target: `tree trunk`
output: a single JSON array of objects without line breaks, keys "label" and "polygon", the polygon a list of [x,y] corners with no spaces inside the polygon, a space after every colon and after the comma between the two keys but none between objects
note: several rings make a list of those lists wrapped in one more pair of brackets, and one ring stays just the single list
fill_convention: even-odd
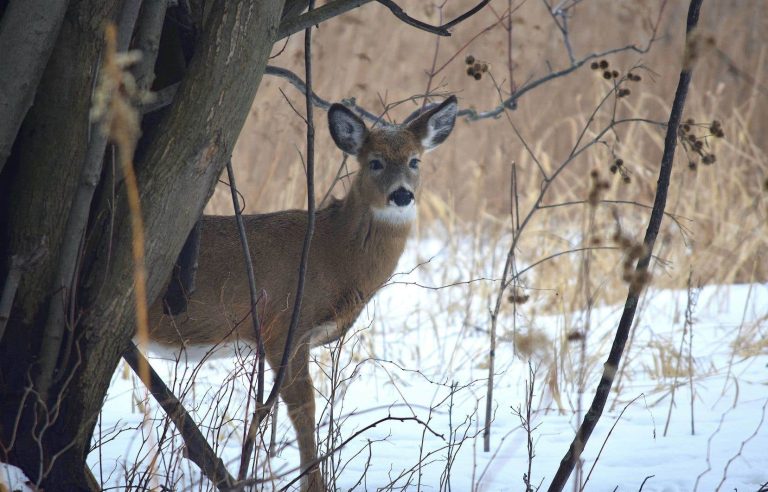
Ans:
[{"label": "tree trunk", "polygon": [[[2,259],[32,250],[45,236],[49,253],[39,266],[24,273],[0,348],[0,458],[21,467],[31,479],[49,490],[88,490],[84,468],[94,425],[119,358],[133,334],[134,312],[130,220],[121,180],[113,180],[109,157],[96,195],[82,255],[77,296],[68,303],[76,309],[59,353],[49,400],[37,403],[33,386],[50,298],[59,303],[66,298],[51,292],[65,225],[87,148],[92,87],[97,73],[105,21],[116,19],[121,2],[117,0],[72,0],[53,51],[36,92],[35,101],[16,138],[8,163],[0,176],[0,193],[0,225],[9,233],[0,239]],[[149,301],[158,296],[188,233],[200,214],[233,147],[249,111],[277,33],[283,1],[230,0],[212,4],[173,104],[158,123],[147,126],[136,168],[145,226]],[[1,266],[0,279],[8,267]]]}]

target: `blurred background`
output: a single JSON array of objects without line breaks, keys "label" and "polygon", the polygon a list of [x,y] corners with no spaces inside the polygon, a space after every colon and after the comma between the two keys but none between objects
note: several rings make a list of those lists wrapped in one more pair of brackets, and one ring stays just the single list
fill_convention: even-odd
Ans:
[{"label": "blurred background", "polygon": [[[599,103],[615,86],[588,63],[566,76],[554,79],[522,95],[517,108],[498,118],[470,122],[461,118],[448,142],[424,158],[422,192],[417,237],[451,238],[473,236],[506,249],[509,243],[512,163],[516,163],[520,217],[528,214],[543,184],[531,152],[548,174],[565,162],[581,131],[589,140],[615,119],[632,118],[666,122],[682,62],[686,2],[679,0],[583,0],[568,9],[568,31],[574,59],[629,45],[646,48],[659,18],[655,39],[646,54],[630,50],[603,57],[622,77],[631,71],[642,79],[623,83],[632,93],[619,99],[612,96],[586,125]],[[659,287],[685,287],[690,270],[706,284],[768,280],[766,225],[768,100],[768,3],[761,0],[720,0],[704,4],[693,60],[695,68],[684,116],[695,121],[692,131],[702,141],[704,155],[715,155],[715,163],[707,165],[694,149],[678,147],[667,211],[675,217],[666,217],[658,245],[653,284]],[[422,99],[389,105],[431,91],[437,101],[447,94],[457,94],[461,108],[492,109],[515,88],[571,65],[562,35],[543,1],[495,0],[481,12],[453,29],[452,37],[440,38],[404,24],[375,1],[320,26],[314,35],[314,90],[329,102],[352,97],[361,106],[392,121],[401,121],[421,104]],[[587,205],[579,204],[535,210],[516,251],[524,264],[555,253],[589,244],[610,243],[619,221],[623,233],[641,241],[652,203],[663,145],[664,127],[650,123],[630,123],[616,127],[565,167],[543,199],[544,205],[587,200],[594,170],[610,185],[602,199],[637,202],[633,204],[600,204],[588,225]],[[245,198],[247,214],[306,207],[305,177],[301,155],[305,150],[304,123],[287,102],[303,112],[303,95],[286,81],[266,74],[233,156],[240,190]],[[318,202],[333,183],[343,157],[328,135],[324,110],[316,110],[316,166]],[[540,289],[547,296],[567,291],[581,262],[577,255],[565,255],[539,265],[526,285]],[[475,0],[449,0],[443,3],[408,0],[399,3],[410,16],[437,25],[473,7]],[[625,290],[610,288],[620,282],[621,253],[596,253],[592,272],[605,284],[600,298],[608,303],[624,296]],[[275,47],[271,64],[290,69],[303,78],[303,34]],[[220,185],[206,212],[231,215],[231,202],[226,187]],[[489,67],[479,80],[467,74],[465,60],[468,54]],[[724,138],[711,137],[710,125],[716,119],[722,126]],[[617,158],[623,161],[624,174],[609,170]],[[332,188],[334,196],[345,195],[343,179]],[[347,172],[354,172],[358,164],[349,158]]]}]

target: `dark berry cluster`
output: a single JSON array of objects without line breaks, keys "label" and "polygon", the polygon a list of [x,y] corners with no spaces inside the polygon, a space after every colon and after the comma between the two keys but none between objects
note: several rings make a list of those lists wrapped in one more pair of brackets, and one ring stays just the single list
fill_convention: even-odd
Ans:
[{"label": "dark berry cluster", "polygon": [[609,62],[603,58],[603,60],[592,62],[590,66],[591,70],[602,70],[603,77],[607,80],[615,79],[620,77],[620,72],[617,70],[609,70]]},{"label": "dark berry cluster", "polygon": [[[678,137],[689,161],[688,166],[690,170],[697,170],[699,161],[705,165],[711,165],[715,163],[717,158],[715,153],[711,151],[708,142],[708,137],[720,138],[724,138],[725,134],[721,124],[718,120],[713,120],[710,124],[696,123],[693,119],[689,118],[678,127]],[[707,134],[702,134],[702,130],[710,132]]]},{"label": "dark berry cluster", "polygon": [[[615,69],[611,69],[608,61],[604,59],[592,62],[590,68],[595,71],[601,71],[603,78],[607,80],[616,80],[618,86],[625,80],[633,82],[638,82],[642,80],[641,76],[632,72],[627,73],[624,79],[621,79],[621,72]],[[617,97],[621,98],[629,96],[631,93],[631,89],[624,87],[617,87],[616,91]]]},{"label": "dark berry cluster", "polygon": [[487,63],[475,59],[474,55],[469,55],[465,58],[465,62],[468,66],[466,71],[467,75],[472,77],[476,80],[480,80],[482,78],[482,74],[487,72],[489,67]]},{"label": "dark berry cluster", "polygon": [[622,158],[616,158],[610,166],[609,170],[613,175],[618,173],[621,177],[623,182],[627,184],[631,182],[631,178]]}]

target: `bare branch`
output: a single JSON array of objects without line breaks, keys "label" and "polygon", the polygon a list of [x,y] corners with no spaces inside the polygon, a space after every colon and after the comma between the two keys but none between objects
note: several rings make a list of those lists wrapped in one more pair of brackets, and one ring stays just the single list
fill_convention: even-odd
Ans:
[{"label": "bare branch", "polygon": [[419,29],[441,36],[449,36],[452,34],[447,30],[458,24],[475,14],[491,1],[489,0],[482,0],[474,7],[455,19],[439,26],[435,26],[425,23],[407,15],[403,9],[392,0],[376,0],[381,4],[385,6],[399,19],[405,23]]},{"label": "bare branch", "polygon": [[[288,368],[289,360],[293,355],[293,339],[298,328],[308,266],[310,247],[315,225],[314,161],[314,132],[312,90],[311,32],[312,26],[306,27],[304,44],[306,88],[305,94],[307,138],[306,172],[307,194],[307,226],[303,244],[293,309],[282,356],[275,380],[267,400],[263,405],[259,403],[254,412],[243,448],[240,473],[241,479],[254,447],[256,434],[261,422],[276,402]],[[313,12],[314,0],[310,0],[309,7],[309,12]]]},{"label": "bare branch", "polygon": [[[316,25],[370,2],[372,0],[334,0],[322,6],[295,17],[284,19],[280,26],[276,40],[278,40],[299,32],[311,26]],[[451,34],[448,30],[475,14],[491,1],[489,0],[481,0],[476,6],[449,22],[439,26],[433,26],[408,16],[403,9],[392,0],[376,0],[381,4],[386,7],[398,18],[407,24],[419,29],[441,36],[450,36]]]},{"label": "bare branch", "polygon": [[[415,416],[403,417],[388,415],[373,422],[358,430],[338,445],[315,460],[313,466],[321,463],[345,447],[351,442],[364,433],[382,423],[390,421],[407,422],[415,422],[423,427],[433,435],[444,440],[445,436],[439,433],[430,427],[428,423]],[[253,479],[240,482],[230,489],[225,489],[229,492],[235,492],[244,490],[244,488],[265,482],[267,480],[259,479]],[[282,488],[279,490],[284,491],[288,489],[305,475],[308,470],[311,470],[312,465]]]},{"label": "bare branch", "polygon": [[[629,289],[625,305],[608,358],[604,366],[604,370],[592,403],[569,448],[562,460],[555,476],[548,490],[552,492],[563,490],[580,456],[601,416],[615,377],[634,317],[640,294],[643,288],[642,283],[631,283]],[[692,74],[691,67],[686,65],[682,68],[667,127],[659,177],[654,205],[644,239],[646,254],[637,261],[636,272],[642,274],[648,270],[653,249],[660,227],[664,213],[677,140],[677,130],[680,123]],[[686,31],[686,46],[692,30],[696,27],[702,0],[691,0],[688,11]]]},{"label": "bare branch", "polygon": [[372,0],[332,0],[326,4],[311,10],[297,17],[285,19],[281,22],[275,42],[276,41],[306,29],[311,26],[319,24],[325,21],[370,2]]},{"label": "bare branch", "polygon": [[[241,209],[239,203],[234,173],[230,159],[226,165],[236,221],[243,252],[249,287],[251,308],[251,316],[257,347],[257,391],[256,400],[257,410],[263,403],[265,365],[264,367],[265,351],[258,315],[258,292],[256,284],[254,270]],[[243,480],[247,472],[247,464],[250,459],[250,453],[243,452],[238,476],[238,480]]]},{"label": "bare branch", "polygon": [[217,457],[183,405],[165,384],[136,346],[131,342],[129,348],[123,353],[123,357],[137,375],[138,375],[179,431],[185,443],[188,457],[197,465],[205,476],[209,479],[221,490],[226,490],[232,487],[236,481],[228,472],[222,460]]},{"label": "bare branch", "polygon": [[137,85],[140,89],[148,90],[154,80],[154,69],[159,47],[160,38],[167,8],[167,0],[160,1],[148,1],[143,4],[136,30],[134,47],[141,51],[142,55],[133,70]]}]

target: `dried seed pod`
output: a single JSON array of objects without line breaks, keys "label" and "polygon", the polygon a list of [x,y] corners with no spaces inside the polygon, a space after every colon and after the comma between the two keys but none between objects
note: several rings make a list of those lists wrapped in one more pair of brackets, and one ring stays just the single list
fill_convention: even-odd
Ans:
[{"label": "dried seed pod", "polygon": [[465,63],[468,65],[473,65],[475,61],[475,59],[473,55],[468,55],[465,59]]},{"label": "dried seed pod", "polygon": [[581,331],[577,330],[571,330],[567,335],[567,340],[570,342],[574,342],[583,340],[585,338],[583,333]]}]

